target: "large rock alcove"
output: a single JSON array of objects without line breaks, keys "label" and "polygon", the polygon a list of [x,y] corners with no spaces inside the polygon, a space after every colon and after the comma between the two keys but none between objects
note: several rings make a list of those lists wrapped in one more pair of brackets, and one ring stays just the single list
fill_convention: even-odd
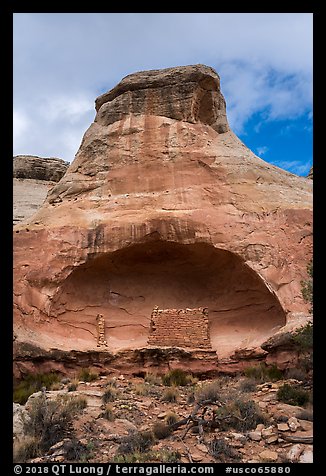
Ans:
[{"label": "large rock alcove", "polygon": [[209,312],[209,330],[212,347],[219,355],[228,354],[234,349],[263,341],[269,335],[285,324],[285,314],[279,302],[260,277],[236,254],[202,243],[187,245],[157,240],[153,242],[134,245],[118,251],[96,257],[74,270],[62,286],[53,303],[51,313],[66,329],[66,337],[72,336],[87,340],[96,345],[96,314],[102,313],[106,322],[106,337],[109,349],[138,348],[146,345],[149,333],[151,312],[156,305],[162,308],[188,308],[207,307]]}]

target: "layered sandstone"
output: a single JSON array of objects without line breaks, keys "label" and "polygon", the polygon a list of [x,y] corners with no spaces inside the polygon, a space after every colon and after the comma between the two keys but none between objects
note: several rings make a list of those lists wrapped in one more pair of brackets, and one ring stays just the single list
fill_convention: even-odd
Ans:
[{"label": "layered sandstone", "polygon": [[301,297],[301,281],[306,278],[306,266],[312,252],[312,181],[292,174],[265,162],[252,153],[228,127],[218,74],[202,64],[159,71],[147,71],[127,76],[113,89],[96,100],[96,118],[84,135],[79,151],[66,173],[48,195],[44,205],[27,224],[15,226],[15,326],[18,343],[33,343],[45,349],[75,350],[89,352],[97,349],[97,314],[103,314],[108,352],[147,347],[152,309],[157,305],[161,309],[208,308],[208,325],[212,348],[219,357],[228,357],[237,349],[256,348],[299,313],[307,313],[309,307]]},{"label": "layered sandstone", "polygon": [[38,209],[43,203],[50,189],[62,178],[68,167],[69,163],[57,158],[43,158],[27,155],[13,156],[13,225],[30,218]]}]

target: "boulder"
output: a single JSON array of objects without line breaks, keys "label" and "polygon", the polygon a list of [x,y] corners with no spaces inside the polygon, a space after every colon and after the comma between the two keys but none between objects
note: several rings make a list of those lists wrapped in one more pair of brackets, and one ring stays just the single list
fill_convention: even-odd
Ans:
[{"label": "boulder", "polygon": [[259,454],[260,458],[262,462],[276,462],[278,458],[278,456],[277,452],[270,450],[267,449],[265,450]]},{"label": "boulder", "polygon": [[299,458],[299,463],[313,463],[313,448],[311,447],[306,447],[301,454]]},{"label": "boulder", "polygon": [[296,417],[290,417],[287,423],[291,431],[291,432],[295,432],[300,426],[300,424]]},{"label": "boulder", "polygon": [[259,441],[263,438],[262,437],[261,431],[250,431],[248,434],[249,438],[253,441]]},{"label": "boulder", "polygon": [[278,431],[282,431],[281,432],[285,431],[289,431],[289,427],[287,423],[281,423],[277,424],[277,427]]},{"label": "boulder", "polygon": [[24,406],[17,403],[13,403],[13,437],[19,439],[25,436],[25,427],[28,422],[30,419],[29,413],[28,412]]},{"label": "boulder", "polygon": [[294,444],[296,445],[292,445],[288,452],[286,456],[289,461],[293,463],[293,462],[297,462],[302,452],[303,452],[304,446],[300,444]]}]

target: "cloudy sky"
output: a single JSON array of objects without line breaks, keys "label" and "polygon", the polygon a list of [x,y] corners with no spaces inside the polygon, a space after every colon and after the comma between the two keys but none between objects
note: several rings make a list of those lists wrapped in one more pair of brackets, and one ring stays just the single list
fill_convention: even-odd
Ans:
[{"label": "cloudy sky", "polygon": [[14,18],[14,155],[27,154],[49,157],[59,157],[71,162],[74,158],[84,133],[95,117],[94,100],[99,95],[115,86],[124,76],[137,71],[200,63],[212,66],[220,75],[222,92],[226,98],[228,119],[231,127],[247,146],[263,159],[299,175],[307,175],[312,164],[312,13],[15,13]]}]

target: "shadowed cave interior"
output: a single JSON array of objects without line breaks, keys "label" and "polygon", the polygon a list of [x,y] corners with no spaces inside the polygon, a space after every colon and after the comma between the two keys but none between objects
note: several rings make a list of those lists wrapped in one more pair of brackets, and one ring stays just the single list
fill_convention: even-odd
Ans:
[{"label": "shadowed cave interior", "polygon": [[153,241],[130,246],[116,252],[95,257],[73,271],[63,284],[53,302],[51,314],[62,326],[62,334],[69,338],[87,342],[91,346],[96,346],[96,317],[99,312],[104,315],[106,338],[109,350],[146,347],[149,333],[151,313],[155,305],[162,309],[174,309],[208,307],[209,331],[212,347],[220,357],[230,355],[236,348],[249,347],[261,343],[285,323],[285,314],[277,298],[272,294],[258,274],[251,269],[236,255],[228,251],[217,249],[210,245],[201,243],[187,245],[162,241]]}]

